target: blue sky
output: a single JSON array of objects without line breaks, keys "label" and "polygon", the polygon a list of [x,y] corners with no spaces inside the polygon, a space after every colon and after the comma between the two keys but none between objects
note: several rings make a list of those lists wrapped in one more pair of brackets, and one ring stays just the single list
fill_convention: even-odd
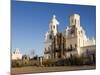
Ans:
[{"label": "blue sky", "polygon": [[90,37],[96,37],[96,7],[94,6],[90,6],[76,5],[60,4],[43,3],[33,2],[14,1],[12,1],[11,12],[12,34],[12,49],[19,48],[21,52],[21,53],[25,54],[30,54],[33,48],[35,50],[35,54],[41,56],[39,55],[43,55],[44,41],[44,36],[45,34],[49,29],[48,25],[53,15],[54,14],[55,14],[57,18],[60,23],[60,25],[58,27],[59,31],[62,32],[66,29],[65,28],[69,25],[69,16],[75,13],[78,14],[80,14],[81,18],[81,26],[86,30],[86,34]]}]

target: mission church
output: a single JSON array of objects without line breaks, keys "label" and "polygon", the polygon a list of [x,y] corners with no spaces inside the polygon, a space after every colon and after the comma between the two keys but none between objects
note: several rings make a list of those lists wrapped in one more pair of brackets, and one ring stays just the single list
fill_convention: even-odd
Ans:
[{"label": "mission church", "polygon": [[70,58],[72,56],[79,56],[86,55],[88,51],[89,54],[95,54],[96,49],[96,45],[95,40],[94,38],[91,39],[87,37],[85,31],[80,24],[80,15],[78,14],[74,14],[70,16],[69,21],[69,26],[67,26],[65,30],[63,31],[65,32],[59,32],[58,29],[59,21],[57,20],[55,15],[53,15],[53,17],[50,22],[49,25],[49,30],[50,31],[46,32],[45,37],[45,42],[44,55],[44,59],[51,59],[66,58]]}]

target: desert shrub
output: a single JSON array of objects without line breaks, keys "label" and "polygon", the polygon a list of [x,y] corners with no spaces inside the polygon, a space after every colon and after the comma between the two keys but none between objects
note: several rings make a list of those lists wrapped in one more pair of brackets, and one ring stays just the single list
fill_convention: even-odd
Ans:
[{"label": "desert shrub", "polygon": [[29,62],[29,66],[39,66],[39,61],[35,60],[30,60]]},{"label": "desert shrub", "polygon": [[58,66],[74,66],[77,65],[75,66],[82,65],[83,65],[83,58],[77,57],[71,57],[73,58],[68,58],[59,60],[55,63],[57,67]]},{"label": "desert shrub", "polygon": [[92,56],[81,56],[79,57],[74,57],[70,58],[71,65],[74,65],[78,66],[83,65],[91,65],[95,63],[91,57]]},{"label": "desert shrub", "polygon": [[43,60],[43,65],[47,67],[54,66],[55,66],[55,61],[53,60],[45,60],[44,62]]},{"label": "desert shrub", "polygon": [[78,66],[83,65],[83,58],[81,57],[76,57],[72,59],[72,63],[73,61],[72,65],[77,65]]},{"label": "desert shrub", "polygon": [[11,66],[14,67],[22,67],[22,62],[19,60],[15,60],[14,62],[13,60]]}]

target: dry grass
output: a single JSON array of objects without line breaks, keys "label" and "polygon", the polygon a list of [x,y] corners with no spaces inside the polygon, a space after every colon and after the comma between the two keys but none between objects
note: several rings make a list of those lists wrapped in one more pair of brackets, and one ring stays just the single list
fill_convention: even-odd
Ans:
[{"label": "dry grass", "polygon": [[37,73],[50,72],[55,72],[60,71],[58,72],[63,71],[68,71],[81,70],[86,70],[95,69],[97,67],[93,66],[67,66],[53,67],[34,67],[31,66],[27,67],[13,68],[11,70],[11,74],[14,75],[19,74],[23,74],[27,73],[25,74],[32,73]]}]

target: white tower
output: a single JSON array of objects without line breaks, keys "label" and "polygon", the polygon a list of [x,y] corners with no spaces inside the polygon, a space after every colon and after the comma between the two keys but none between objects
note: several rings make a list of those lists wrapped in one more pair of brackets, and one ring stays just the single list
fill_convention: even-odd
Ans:
[{"label": "white tower", "polygon": [[53,15],[53,17],[49,24],[49,32],[53,34],[55,36],[56,35],[58,31],[58,27],[59,23],[58,20],[57,20],[55,15]]},{"label": "white tower", "polygon": [[70,26],[75,26],[76,28],[80,27],[80,16],[78,14],[74,14],[70,16]]},{"label": "white tower", "polygon": [[80,54],[80,45],[81,39],[79,38],[81,38],[78,32],[80,31],[80,26],[81,28],[80,23],[80,15],[78,14],[74,14],[72,15],[71,15],[69,19],[70,23],[69,22],[69,27],[67,27],[66,32],[66,47],[67,49],[72,47],[72,48],[77,50],[79,56]]},{"label": "white tower", "polygon": [[[82,42],[82,39],[80,35],[81,32],[80,32],[80,29],[81,27],[80,27],[80,15],[79,14],[74,14],[72,16],[70,16],[70,25],[71,27],[74,27],[75,30],[75,35],[76,35],[76,41],[75,41],[77,46],[78,55],[80,55],[81,51],[80,51],[80,47]],[[79,32],[80,32],[80,33]]]}]

